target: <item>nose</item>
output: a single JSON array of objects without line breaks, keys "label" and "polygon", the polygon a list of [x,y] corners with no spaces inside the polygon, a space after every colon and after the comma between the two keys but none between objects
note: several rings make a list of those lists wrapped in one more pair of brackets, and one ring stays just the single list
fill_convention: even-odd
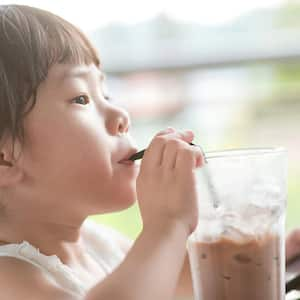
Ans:
[{"label": "nose", "polygon": [[119,107],[111,107],[109,113],[107,117],[106,125],[108,132],[112,135],[117,135],[127,133],[130,127],[130,119],[129,115],[127,111]]}]

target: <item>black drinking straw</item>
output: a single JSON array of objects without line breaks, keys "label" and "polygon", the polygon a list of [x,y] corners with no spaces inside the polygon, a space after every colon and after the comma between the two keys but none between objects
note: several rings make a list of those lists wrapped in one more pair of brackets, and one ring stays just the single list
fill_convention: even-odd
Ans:
[{"label": "black drinking straw", "polygon": [[[132,155],[129,159],[129,160],[133,161],[137,160],[142,159],[146,149],[144,149]],[[193,144],[194,143],[189,143],[190,145],[199,147],[200,148],[204,158],[204,159],[207,164],[207,160],[205,156],[204,152],[201,147],[201,146]]]}]

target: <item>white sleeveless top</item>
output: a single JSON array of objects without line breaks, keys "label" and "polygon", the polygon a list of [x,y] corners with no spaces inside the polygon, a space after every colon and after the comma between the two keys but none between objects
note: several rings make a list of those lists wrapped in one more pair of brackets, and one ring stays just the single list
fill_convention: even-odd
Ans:
[{"label": "white sleeveless top", "polygon": [[[80,281],[75,272],[68,266],[62,263],[60,259],[55,255],[47,256],[39,252],[39,250],[24,240],[21,244],[14,244],[0,245],[0,256],[5,256],[14,257],[31,263],[45,272],[50,281],[61,288],[65,289],[70,293],[76,295],[84,296],[87,292],[97,281],[89,282],[84,282]],[[82,226],[82,239],[90,255],[98,262],[99,266],[107,275],[113,271],[125,257],[126,253],[121,249],[117,239],[120,238],[120,234],[113,230],[90,220],[86,219]]]}]

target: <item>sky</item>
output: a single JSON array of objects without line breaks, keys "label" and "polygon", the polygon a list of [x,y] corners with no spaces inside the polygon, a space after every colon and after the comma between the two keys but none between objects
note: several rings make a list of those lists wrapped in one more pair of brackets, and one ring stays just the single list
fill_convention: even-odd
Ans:
[{"label": "sky", "polygon": [[6,4],[13,3],[34,6],[51,11],[59,15],[78,26],[83,30],[87,32],[106,25],[115,21],[122,23],[136,23],[151,18],[157,14],[163,12],[182,21],[196,21],[202,24],[209,25],[218,25],[232,20],[243,13],[254,9],[279,5],[288,0],[184,0],[110,0],[86,0],[82,1],[70,0],[14,0],[8,1],[4,0],[0,0],[0,4]]}]

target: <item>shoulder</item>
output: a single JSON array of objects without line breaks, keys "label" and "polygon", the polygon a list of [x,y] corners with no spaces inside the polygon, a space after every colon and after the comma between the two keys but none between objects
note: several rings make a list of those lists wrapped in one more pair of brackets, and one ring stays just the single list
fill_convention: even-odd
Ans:
[{"label": "shoulder", "polygon": [[28,299],[35,300],[75,300],[79,299],[70,294],[53,284],[40,269],[26,262],[16,258],[10,257],[0,257],[0,281],[1,299],[10,300]]},{"label": "shoulder", "polygon": [[118,231],[110,227],[97,223],[96,222],[89,219],[85,219],[84,226],[85,234],[87,234],[92,238],[100,240],[101,239],[107,243],[112,244],[120,248],[123,253],[125,254],[129,251],[132,246],[134,241],[129,238]]}]

